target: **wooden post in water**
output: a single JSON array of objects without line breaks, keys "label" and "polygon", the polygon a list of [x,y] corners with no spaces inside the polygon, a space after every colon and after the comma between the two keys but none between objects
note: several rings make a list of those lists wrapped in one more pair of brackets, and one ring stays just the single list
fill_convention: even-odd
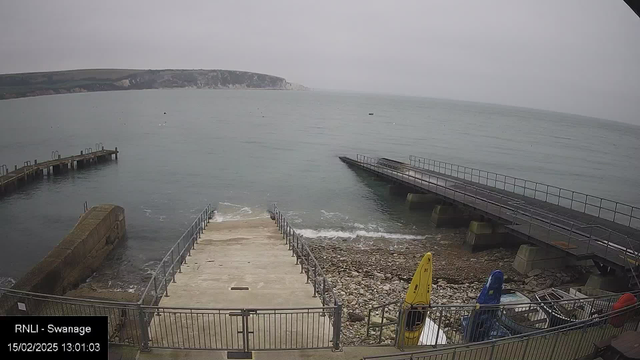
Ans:
[{"label": "wooden post in water", "polygon": [[115,159],[118,160],[118,149],[119,148],[115,147]]}]

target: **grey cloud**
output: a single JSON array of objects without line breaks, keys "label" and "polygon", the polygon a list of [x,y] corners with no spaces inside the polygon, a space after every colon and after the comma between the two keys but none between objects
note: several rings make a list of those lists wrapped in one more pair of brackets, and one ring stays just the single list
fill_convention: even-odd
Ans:
[{"label": "grey cloud", "polygon": [[496,103],[555,110],[640,124],[640,20],[623,1],[575,0],[399,1],[135,1],[0,1],[0,73],[103,67],[136,68],[216,68],[246,70],[278,75],[313,88],[336,89],[403,94]]}]

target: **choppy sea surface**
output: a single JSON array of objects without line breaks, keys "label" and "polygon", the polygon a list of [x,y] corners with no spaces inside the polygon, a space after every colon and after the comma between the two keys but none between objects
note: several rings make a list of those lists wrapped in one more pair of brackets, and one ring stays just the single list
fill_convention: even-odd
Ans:
[{"label": "choppy sea surface", "polygon": [[109,258],[110,275],[124,284],[148,274],[208,202],[218,208],[217,222],[265,216],[265,208],[275,201],[306,238],[355,238],[428,239],[437,231],[428,223],[428,214],[408,211],[401,199],[388,197],[386,184],[340,163],[338,155],[359,153],[407,161],[409,155],[417,155],[536,180],[640,206],[640,127],[568,114],[495,105],[412,97],[312,91],[147,90],[63,95],[0,101],[0,164],[21,166],[25,160],[48,160],[54,150],[67,157],[99,143],[120,150],[119,160],[35,182],[0,199],[0,279],[9,284],[42,259],[74,226],[87,200],[88,204],[113,203],[125,207],[128,237]]}]

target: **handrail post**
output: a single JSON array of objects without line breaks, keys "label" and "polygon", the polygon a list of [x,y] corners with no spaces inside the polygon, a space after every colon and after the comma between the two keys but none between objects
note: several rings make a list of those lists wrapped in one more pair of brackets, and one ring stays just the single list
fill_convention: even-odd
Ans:
[{"label": "handrail post", "polygon": [[[157,280],[157,272],[153,275],[154,293],[154,299],[157,298],[158,293]],[[141,299],[141,301],[144,301],[144,299]],[[152,305],[154,305],[153,303]],[[154,302],[155,304],[155,301]]]},{"label": "handrail post", "polygon": [[178,272],[181,273],[181,266],[183,262],[183,258],[182,251],[180,248],[180,242],[179,240],[177,244],[178,250],[178,254],[180,258],[180,261],[178,267]]},{"label": "handrail post", "polygon": [[313,273],[313,293],[312,297],[317,297],[317,266],[314,266]]},{"label": "handrail post", "polygon": [[171,255],[172,267],[171,265],[172,271],[172,282],[175,283],[176,283],[175,276],[175,261],[174,257],[173,248],[171,251]]},{"label": "handrail post", "polygon": [[296,235],[294,251],[292,252],[295,254],[296,262],[295,264],[298,265],[299,263],[299,235]]},{"label": "handrail post", "polygon": [[341,324],[342,308],[342,304],[338,302],[334,308],[333,329],[333,351],[340,351],[341,347],[340,344]]},{"label": "handrail post", "polygon": [[163,282],[165,289],[165,296],[168,297],[169,297],[168,290],[168,286],[166,282],[166,273],[167,275],[166,268],[166,264],[167,263],[163,262]]},{"label": "handrail post", "polygon": [[149,337],[147,323],[145,314],[143,309],[139,303],[137,306],[138,310],[138,314],[140,333],[140,351],[145,351],[143,352],[149,351]]},{"label": "handrail post", "polygon": [[326,285],[327,281],[326,280],[326,276],[323,276],[322,289],[322,297],[321,295],[322,305],[325,306],[326,306]]},{"label": "handrail post", "polygon": [[[310,249],[309,251],[308,247],[305,247],[307,250],[307,257],[305,261],[306,273],[306,282],[308,285],[310,278],[310,267],[309,269],[310,263]],[[315,288],[314,291],[315,293]]]},{"label": "handrail post", "polygon": [[493,358],[495,346],[495,340],[492,344],[491,348],[491,352],[488,360],[492,360]]}]

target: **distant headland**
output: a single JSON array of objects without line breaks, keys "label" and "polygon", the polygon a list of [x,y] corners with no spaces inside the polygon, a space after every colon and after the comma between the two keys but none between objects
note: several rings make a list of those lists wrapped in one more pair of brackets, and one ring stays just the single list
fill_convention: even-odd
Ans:
[{"label": "distant headland", "polygon": [[58,94],[101,91],[176,88],[221,89],[252,89],[275,90],[310,90],[304,86],[286,81],[284,78],[271,75],[242,71],[224,70],[186,70],[174,69],[152,70],[126,69],[84,69],[76,70],[26,73],[0,74],[0,100],[16,98]]}]

